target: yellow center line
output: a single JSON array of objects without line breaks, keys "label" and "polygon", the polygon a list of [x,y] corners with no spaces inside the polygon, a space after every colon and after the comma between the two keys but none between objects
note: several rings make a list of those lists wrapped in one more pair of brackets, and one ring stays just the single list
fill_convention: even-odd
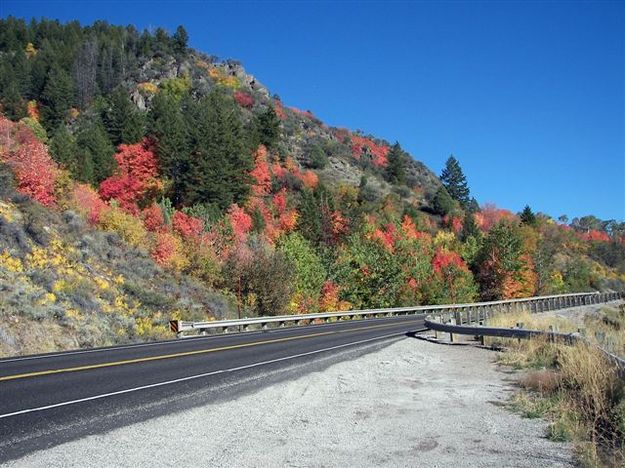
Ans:
[{"label": "yellow center line", "polygon": [[110,367],[168,359],[204,354],[222,351],[249,347],[267,344],[291,341],[295,340],[342,333],[346,333],[403,325],[403,323],[396,323],[392,324],[387,324],[363,327],[347,330],[320,332],[308,335],[280,338],[268,340],[251,342],[215,348],[184,352],[125,360],[73,367],[46,370],[0,377],[0,382],[47,375],[81,371]]}]

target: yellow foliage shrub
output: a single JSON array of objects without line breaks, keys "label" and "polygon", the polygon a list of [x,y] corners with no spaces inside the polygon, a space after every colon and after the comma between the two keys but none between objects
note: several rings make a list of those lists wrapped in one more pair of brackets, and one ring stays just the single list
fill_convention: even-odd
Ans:
[{"label": "yellow foliage shrub", "polygon": [[21,272],[24,270],[22,262],[19,258],[12,257],[9,252],[5,250],[0,255],[0,268],[13,272]]},{"label": "yellow foliage shrub", "polygon": [[117,233],[125,241],[131,245],[137,247],[145,247],[147,244],[147,233],[140,219],[129,214],[118,208],[113,208],[104,212],[100,216],[100,227],[105,230]]},{"label": "yellow foliage shrub", "polygon": [[157,93],[158,91],[158,87],[156,84],[149,82],[138,83],[137,88],[141,94],[146,95],[153,95]]}]

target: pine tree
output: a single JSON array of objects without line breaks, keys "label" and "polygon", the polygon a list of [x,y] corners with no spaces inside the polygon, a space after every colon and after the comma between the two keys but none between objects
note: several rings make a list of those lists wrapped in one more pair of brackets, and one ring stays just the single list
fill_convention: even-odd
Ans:
[{"label": "pine tree", "polygon": [[185,53],[187,48],[188,39],[189,39],[188,35],[185,29],[182,25],[179,25],[176,30],[173,36],[173,49],[176,54],[181,55]]},{"label": "pine tree", "polygon": [[464,175],[459,163],[455,157],[451,155],[446,162],[446,164],[441,174],[440,179],[447,190],[448,194],[455,200],[459,202],[464,206],[468,204],[470,200],[469,195],[470,192]]},{"label": "pine tree", "polygon": [[466,209],[465,213],[461,235],[461,240],[466,241],[469,237],[480,238],[481,234],[475,220],[474,214],[470,211]]},{"label": "pine tree", "polygon": [[41,116],[44,127],[49,131],[55,130],[65,119],[73,101],[74,89],[73,81],[67,73],[57,65],[50,72],[41,96]]},{"label": "pine tree", "polygon": [[122,87],[117,87],[108,101],[110,106],[106,115],[106,123],[108,132],[114,145],[125,144],[133,144],[138,142],[145,136],[145,122],[142,114],[130,100],[127,93]]},{"label": "pine tree", "polygon": [[177,206],[181,204],[184,188],[184,180],[189,168],[189,137],[185,120],[183,116],[179,101],[167,95],[159,93],[153,100],[149,116],[150,130],[157,140],[157,153],[162,174],[171,180],[171,198]]},{"label": "pine tree", "polygon": [[274,148],[278,141],[280,136],[280,120],[277,116],[273,107],[268,107],[267,110],[257,116],[255,122],[255,131],[257,142],[258,144],[262,144],[270,149]]},{"label": "pine tree", "polygon": [[20,93],[19,85],[18,84],[11,68],[7,65],[0,68],[0,100],[2,104],[2,109],[6,116],[11,119],[16,120],[23,118],[26,114],[26,104]]},{"label": "pine tree", "polygon": [[398,142],[396,142],[389,151],[388,156],[388,163],[386,167],[385,179],[394,184],[404,184],[406,177],[405,170],[406,172],[406,156]]},{"label": "pine tree", "polygon": [[454,202],[445,187],[440,187],[435,194],[433,201],[433,208],[436,213],[443,216],[447,214],[453,210],[454,206]]},{"label": "pine tree", "polygon": [[236,106],[233,100],[218,91],[214,91],[191,107],[187,115],[190,120],[189,127],[192,137],[192,149],[188,172],[183,176],[184,204],[207,203],[217,203],[223,210],[234,203],[242,203],[249,193],[251,180],[249,173],[253,167],[253,159],[245,144],[245,138]]},{"label": "pine tree", "polygon": [[88,182],[98,184],[113,174],[116,164],[113,157],[114,153],[114,148],[101,121],[98,119],[83,122],[77,137],[77,142],[79,149],[78,165],[79,179],[84,182]]},{"label": "pine tree", "polygon": [[52,137],[49,148],[53,158],[60,166],[69,170],[72,175],[76,177],[79,173],[78,166],[78,156],[79,152],[76,140],[67,130],[66,125],[61,125],[56,131]]},{"label": "pine tree", "polygon": [[537,220],[536,216],[528,205],[526,205],[522,212],[521,211],[520,218],[522,223],[530,226],[534,226],[537,224]]}]

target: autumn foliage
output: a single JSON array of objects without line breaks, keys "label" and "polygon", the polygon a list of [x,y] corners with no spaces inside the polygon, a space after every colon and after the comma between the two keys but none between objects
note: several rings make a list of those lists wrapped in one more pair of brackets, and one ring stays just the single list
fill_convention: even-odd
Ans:
[{"label": "autumn foliage", "polygon": [[250,108],[253,107],[254,103],[254,99],[249,93],[242,91],[238,90],[234,92],[234,98],[238,104],[242,107],[246,108]]},{"label": "autumn foliage", "polygon": [[141,143],[130,145],[121,144],[115,156],[117,167],[116,174],[108,178],[101,183],[99,190],[100,194],[104,200],[115,199],[121,207],[129,212],[137,214],[138,210],[137,204],[152,195],[158,192],[161,183],[156,179],[158,170],[157,161],[149,141],[145,139]]},{"label": "autumn foliage", "polygon": [[387,158],[389,150],[388,146],[383,144],[381,145],[376,144],[373,140],[357,135],[351,135],[352,148],[352,155],[355,159],[360,160],[364,154],[370,154],[374,166],[383,167],[389,163]]},{"label": "autumn foliage", "polygon": [[55,183],[59,173],[58,167],[49,155],[46,146],[37,139],[29,128],[22,124],[15,124],[0,115],[0,160],[4,161],[15,173],[18,191],[32,198],[45,206],[51,206],[55,204]]}]

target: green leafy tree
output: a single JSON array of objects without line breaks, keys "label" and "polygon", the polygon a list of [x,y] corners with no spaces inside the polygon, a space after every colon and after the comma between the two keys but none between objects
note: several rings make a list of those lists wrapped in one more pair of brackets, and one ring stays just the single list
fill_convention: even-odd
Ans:
[{"label": "green leafy tree", "polygon": [[21,124],[22,123],[31,129],[31,130],[38,140],[45,144],[49,143],[48,142],[48,136],[46,131],[40,123],[36,119],[29,117],[25,117],[20,120]]},{"label": "green leafy tree", "polygon": [[385,248],[381,243],[371,239],[367,239],[361,231],[350,236],[345,244],[339,251],[336,266],[336,276],[343,288],[341,296],[356,308],[376,308],[393,307],[399,302],[401,289],[406,279],[402,268],[401,259]]},{"label": "green leafy tree", "polygon": [[446,162],[445,167],[441,174],[440,179],[450,196],[464,206],[468,204],[470,200],[469,194],[469,190],[465,176],[457,159],[452,154]]},{"label": "green leafy tree", "polygon": [[291,233],[280,240],[278,249],[294,267],[294,291],[297,296],[296,299],[300,305],[309,307],[318,301],[322,287],[326,278],[326,271],[320,258],[309,242],[299,233]]},{"label": "green leafy tree", "polygon": [[523,265],[521,259],[523,251],[523,241],[518,226],[505,220],[492,227],[484,240],[476,261],[476,275],[479,280],[482,298],[486,300],[497,300],[505,297],[505,285],[520,272]]},{"label": "green leafy tree", "polygon": [[309,152],[309,167],[313,169],[319,169],[319,170],[323,169],[327,166],[328,162],[328,157],[323,149],[320,145],[314,145]]}]

